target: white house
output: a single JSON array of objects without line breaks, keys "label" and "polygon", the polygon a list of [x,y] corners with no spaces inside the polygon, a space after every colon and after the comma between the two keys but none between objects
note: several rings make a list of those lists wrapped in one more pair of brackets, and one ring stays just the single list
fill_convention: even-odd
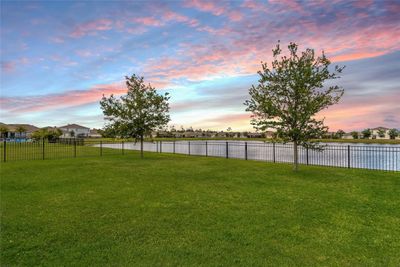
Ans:
[{"label": "white house", "polygon": [[59,128],[63,133],[61,137],[64,138],[79,138],[88,137],[90,133],[90,128],[75,124],[70,124],[63,126],[59,127]]},{"label": "white house", "polygon": [[390,139],[389,133],[388,135],[390,129],[385,127],[377,127],[372,129],[371,130],[372,133],[371,138],[374,139]]}]

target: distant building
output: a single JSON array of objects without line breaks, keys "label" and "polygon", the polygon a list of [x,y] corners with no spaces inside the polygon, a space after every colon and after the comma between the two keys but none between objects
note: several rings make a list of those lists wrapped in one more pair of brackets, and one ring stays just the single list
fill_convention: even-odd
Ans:
[{"label": "distant building", "polygon": [[385,127],[377,127],[372,129],[371,130],[372,133],[371,138],[374,139],[390,139],[389,132],[390,129]]},{"label": "distant building", "polygon": [[63,126],[59,127],[59,128],[63,133],[61,137],[64,138],[80,138],[89,137],[90,132],[90,128],[86,127],[76,124],[70,124]]},{"label": "distant building", "polygon": [[99,130],[92,128],[94,129],[90,129],[89,134],[89,136],[87,137],[94,138],[100,138],[103,136],[97,131]]},{"label": "distant building", "polygon": [[[33,125],[27,124],[8,124],[0,123],[0,126],[6,127],[8,130],[8,132],[4,133],[3,136],[5,138],[9,138],[13,139],[15,138],[17,139],[22,138],[20,139],[30,138],[33,132],[34,132],[40,129],[39,128]],[[23,127],[25,130],[25,132],[23,132],[19,133],[17,130],[19,127]]]}]

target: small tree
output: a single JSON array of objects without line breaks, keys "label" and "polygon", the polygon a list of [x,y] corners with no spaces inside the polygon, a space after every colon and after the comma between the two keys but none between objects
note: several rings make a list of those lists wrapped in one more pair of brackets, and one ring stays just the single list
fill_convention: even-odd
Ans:
[{"label": "small tree", "polygon": [[5,126],[0,126],[0,131],[1,137],[7,137],[5,135],[8,133],[9,129]]},{"label": "small tree", "polygon": [[372,133],[370,129],[369,128],[362,131],[363,140],[364,139],[369,139],[371,137]]},{"label": "small tree", "polygon": [[353,138],[354,139],[358,139],[359,137],[359,133],[357,131],[353,131],[350,133]]},{"label": "small tree", "polygon": [[395,139],[398,135],[399,137],[399,131],[397,129],[393,128],[394,129],[390,129],[388,132],[388,136],[389,134],[390,139]]},{"label": "small tree", "polygon": [[143,77],[139,77],[134,74],[130,77],[126,77],[126,83],[128,90],[126,95],[117,98],[112,95],[107,99],[104,94],[100,104],[106,119],[110,122],[106,125],[106,129],[113,129],[116,134],[124,138],[130,137],[140,141],[141,146],[141,156],[143,159],[143,142],[144,136],[166,125],[170,120],[170,116],[168,115],[169,107],[168,99],[169,101],[168,92],[163,95],[159,95],[154,87],[153,88],[150,84],[146,85]]},{"label": "small tree", "polygon": [[22,135],[22,133],[26,133],[27,129],[23,126],[18,126],[15,131],[18,133],[19,133],[19,137],[23,136]]},{"label": "small tree", "polygon": [[309,140],[323,136],[327,131],[327,127],[323,125],[323,120],[319,120],[314,117],[318,112],[338,102],[345,91],[337,85],[330,86],[327,88],[323,87],[325,81],[338,78],[344,67],[340,67],[336,66],[333,72],[329,71],[330,61],[323,52],[321,56],[315,57],[314,50],[308,49],[300,54],[297,53],[298,45],[294,43],[290,43],[288,47],[290,53],[289,56],[281,56],[282,52],[279,42],[273,52],[274,59],[270,68],[266,63],[262,63],[262,71],[257,72],[260,76],[259,84],[256,86],[253,85],[249,92],[251,99],[245,102],[248,111],[253,112],[251,124],[258,130],[265,131],[271,128],[276,129],[279,137],[285,142],[293,142],[294,156],[294,170],[298,170],[298,145],[302,145],[313,149],[322,149],[322,146]]},{"label": "small tree", "polygon": [[380,138],[384,138],[386,133],[387,132],[383,129],[381,127],[378,131],[378,135]]},{"label": "small tree", "polygon": [[335,134],[338,139],[342,139],[345,134],[346,133],[342,130],[340,129],[335,133],[337,134]]}]

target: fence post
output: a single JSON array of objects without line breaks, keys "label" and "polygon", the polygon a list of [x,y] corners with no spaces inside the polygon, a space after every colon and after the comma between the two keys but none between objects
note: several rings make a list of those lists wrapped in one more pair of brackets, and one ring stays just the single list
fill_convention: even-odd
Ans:
[{"label": "fence post", "polygon": [[188,141],[188,155],[192,154],[189,152],[191,152],[190,149],[190,141]]},{"label": "fence post", "polygon": [[3,157],[3,161],[6,162],[6,155],[7,157],[6,150],[6,140],[4,140],[4,146]]},{"label": "fence post", "polygon": [[348,158],[347,156],[348,163],[347,166],[348,164],[348,168],[350,168],[350,145],[348,145],[348,154],[347,152],[348,156],[347,154]]},{"label": "fence post", "polygon": [[156,141],[156,152],[158,153],[159,152],[159,148],[158,147],[159,141]]},{"label": "fence post", "polygon": [[42,142],[42,158],[44,161],[45,157],[45,140],[43,137]]},{"label": "fence post", "polygon": [[160,141],[160,153],[162,153],[162,141]]},{"label": "fence post", "polygon": [[306,149],[306,164],[309,165],[309,150],[307,146]]},{"label": "fence post", "polygon": [[123,140],[121,145],[122,147],[122,155],[124,155],[124,141]]},{"label": "fence post", "polygon": [[249,143],[245,142],[245,160],[248,160],[248,144]]},{"label": "fence post", "polygon": [[102,141],[100,141],[100,156],[102,156]]},{"label": "fence post", "polygon": [[273,161],[275,164],[276,160],[276,150],[275,145],[276,145],[274,141],[273,143]]},{"label": "fence post", "polygon": [[173,144],[173,154],[177,153],[176,152],[176,142],[174,139]]},{"label": "fence post", "polygon": [[77,153],[77,146],[76,137],[74,140],[74,155],[75,159],[77,155],[76,151]]},{"label": "fence post", "polygon": [[208,143],[206,140],[205,145],[206,158],[207,156],[208,158]]},{"label": "fence post", "polygon": [[228,142],[226,142],[226,156],[227,160],[229,157],[229,153]]}]

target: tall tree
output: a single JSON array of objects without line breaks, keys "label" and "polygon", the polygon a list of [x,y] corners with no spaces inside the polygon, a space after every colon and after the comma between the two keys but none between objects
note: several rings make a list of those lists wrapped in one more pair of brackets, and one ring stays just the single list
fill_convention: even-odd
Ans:
[{"label": "tall tree", "polygon": [[389,134],[390,139],[395,139],[398,135],[399,137],[399,131],[397,129],[393,128],[394,129],[390,129],[388,132],[388,136]]},{"label": "tall tree", "polygon": [[352,135],[353,139],[358,139],[359,135],[360,134],[356,131],[352,131],[350,134]]},{"label": "tall tree", "polygon": [[248,111],[253,112],[251,124],[258,130],[265,131],[269,129],[276,129],[278,136],[285,142],[293,142],[294,164],[294,170],[298,170],[298,146],[301,145],[313,149],[322,149],[322,145],[310,141],[311,139],[320,137],[327,133],[328,128],[324,125],[323,120],[318,120],[315,116],[318,112],[338,102],[345,91],[337,85],[324,86],[326,81],[339,78],[344,67],[336,66],[332,72],[329,68],[331,63],[324,53],[320,56],[316,57],[313,49],[306,49],[304,52],[298,53],[298,45],[294,43],[288,44],[289,55],[283,55],[279,42],[273,50],[273,60],[270,68],[267,63],[262,63],[262,70],[257,73],[260,75],[259,84],[250,88],[249,92],[251,99],[245,102]]},{"label": "tall tree", "polygon": [[9,129],[5,126],[1,125],[0,127],[0,131],[1,137],[6,137],[7,132],[8,134]]},{"label": "tall tree", "polygon": [[345,134],[346,134],[343,130],[339,129],[336,133],[337,134],[335,134],[338,139],[342,139]]},{"label": "tall tree", "polygon": [[367,129],[366,129],[362,131],[362,135],[364,139],[369,139],[371,137],[372,133],[372,132],[369,128]]},{"label": "tall tree", "polygon": [[112,130],[119,136],[125,138],[135,138],[135,140],[140,140],[141,156],[143,159],[143,142],[144,136],[166,125],[170,120],[169,112],[168,93],[161,95],[157,93],[156,89],[149,84],[145,85],[143,77],[139,77],[134,74],[130,77],[126,77],[127,94],[118,98],[112,95],[107,99],[104,94],[100,104],[108,124],[104,127],[108,131]]}]

